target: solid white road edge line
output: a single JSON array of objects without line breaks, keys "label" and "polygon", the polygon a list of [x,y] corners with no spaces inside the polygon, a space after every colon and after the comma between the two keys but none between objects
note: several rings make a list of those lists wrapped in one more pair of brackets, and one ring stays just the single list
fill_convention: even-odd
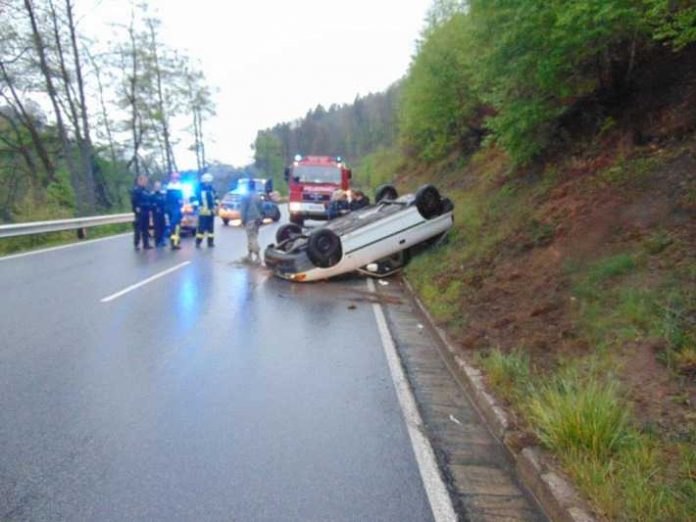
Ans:
[{"label": "solid white road edge line", "polygon": [[146,279],[125,288],[100,300],[101,303],[107,303],[116,299],[136,289],[146,285],[158,279],[182,268],[190,264],[192,261],[185,261],[168,269],[158,273]]},{"label": "solid white road edge line", "polygon": [[89,240],[80,241],[75,243],[40,249],[0,257],[0,262],[24,257],[32,255],[51,252],[79,246],[89,245],[95,243],[114,239],[126,236],[132,236],[133,232],[128,232],[120,234]]},{"label": "solid white road edge line", "polygon": [[[433,449],[428,439],[421,430],[422,422],[413,393],[405,374],[382,308],[379,303],[372,303],[373,310],[396,393],[405,419],[408,432],[419,470],[435,521],[440,522],[453,522],[458,520],[445,484],[440,473]],[[367,284],[369,291],[376,294],[373,280],[368,278]]]}]

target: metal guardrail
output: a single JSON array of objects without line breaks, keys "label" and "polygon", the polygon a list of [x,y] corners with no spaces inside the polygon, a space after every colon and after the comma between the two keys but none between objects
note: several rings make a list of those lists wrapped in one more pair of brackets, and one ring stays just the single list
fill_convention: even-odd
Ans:
[{"label": "metal guardrail", "polygon": [[126,223],[134,221],[134,213],[123,213],[110,215],[86,217],[58,220],[0,225],[0,238],[6,238],[29,235],[70,230],[79,230],[91,227],[104,225]]}]

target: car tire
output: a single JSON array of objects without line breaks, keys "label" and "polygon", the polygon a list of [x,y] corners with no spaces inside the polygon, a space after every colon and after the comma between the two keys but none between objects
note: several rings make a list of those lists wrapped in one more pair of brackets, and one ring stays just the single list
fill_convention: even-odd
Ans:
[{"label": "car tire", "polygon": [[435,186],[429,184],[421,187],[418,190],[415,197],[415,205],[423,218],[427,219],[431,219],[442,214],[443,210],[443,202],[438,190]]},{"label": "car tire", "polygon": [[398,193],[394,186],[390,184],[385,184],[380,186],[376,189],[375,196],[375,202],[378,203],[383,200],[396,200],[398,197]]},{"label": "car tire", "polygon": [[301,236],[302,232],[302,228],[297,225],[293,223],[288,223],[281,226],[277,229],[275,237],[277,242],[275,243],[280,244],[289,239],[293,237]]},{"label": "car tire", "polygon": [[328,268],[337,264],[340,260],[342,256],[342,246],[340,238],[336,233],[329,229],[325,228],[321,228],[312,233],[309,237],[307,249],[307,254],[311,262],[316,266],[322,268]]},{"label": "car tire", "polygon": [[222,219],[224,225],[227,226],[229,225],[229,219]]}]

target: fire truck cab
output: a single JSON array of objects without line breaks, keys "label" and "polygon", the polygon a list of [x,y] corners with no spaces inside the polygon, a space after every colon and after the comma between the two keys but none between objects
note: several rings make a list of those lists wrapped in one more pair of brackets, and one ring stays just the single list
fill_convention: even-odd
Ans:
[{"label": "fire truck cab", "polygon": [[305,219],[320,220],[328,220],[327,208],[335,191],[339,189],[349,191],[352,173],[340,157],[328,156],[303,156],[297,155],[293,164],[285,169],[285,177],[289,187],[289,207],[290,221],[303,227]]}]

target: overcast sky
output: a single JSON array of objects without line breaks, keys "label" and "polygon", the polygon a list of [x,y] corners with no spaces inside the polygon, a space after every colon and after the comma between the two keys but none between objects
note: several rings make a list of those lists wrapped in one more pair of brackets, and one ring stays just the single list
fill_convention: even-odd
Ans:
[{"label": "overcast sky", "polygon": [[[187,0],[149,0],[162,20],[164,39],[172,46],[183,49],[200,61],[210,84],[216,89],[217,115],[205,125],[208,159],[240,166],[252,162],[251,144],[258,130],[300,117],[320,103],[327,107],[333,103],[351,102],[356,96],[383,90],[406,73],[430,0]],[[93,30],[105,22],[120,19],[126,22],[130,13],[124,0],[94,0],[94,4],[81,20],[85,27]],[[195,161],[182,145],[176,152],[180,168],[194,167]]]}]

